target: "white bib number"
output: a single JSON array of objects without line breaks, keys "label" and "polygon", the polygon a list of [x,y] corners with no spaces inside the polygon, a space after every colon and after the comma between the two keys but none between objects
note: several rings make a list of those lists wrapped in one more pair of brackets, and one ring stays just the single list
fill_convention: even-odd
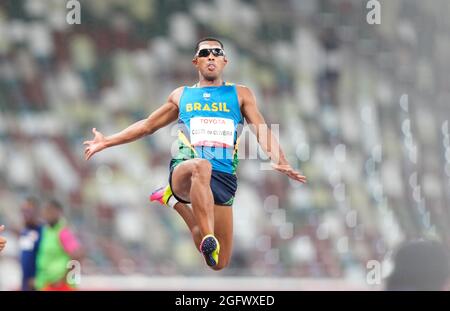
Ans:
[{"label": "white bib number", "polygon": [[234,122],[232,119],[213,117],[195,117],[190,120],[190,134],[191,144],[194,146],[212,146],[229,147],[233,147],[234,143]]}]

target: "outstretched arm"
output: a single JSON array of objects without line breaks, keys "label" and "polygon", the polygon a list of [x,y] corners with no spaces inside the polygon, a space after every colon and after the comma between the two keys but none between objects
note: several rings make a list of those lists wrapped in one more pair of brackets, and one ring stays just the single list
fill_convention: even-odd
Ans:
[{"label": "outstretched arm", "polygon": [[254,95],[249,88],[242,86],[238,87],[239,94],[242,100],[242,112],[251,130],[256,136],[258,142],[266,154],[268,155],[271,160],[273,168],[278,171],[297,181],[304,183],[306,182],[306,177],[293,169],[286,159],[281,147],[269,128],[266,123],[256,104],[256,100]]},{"label": "outstretched arm", "polygon": [[106,137],[100,132],[93,128],[94,140],[84,141],[85,149],[85,159],[88,160],[96,153],[104,149],[114,146],[131,142],[152,133],[176,120],[178,116],[178,100],[183,88],[179,88],[171,93],[166,103],[150,114],[148,118],[136,122],[120,132]]}]

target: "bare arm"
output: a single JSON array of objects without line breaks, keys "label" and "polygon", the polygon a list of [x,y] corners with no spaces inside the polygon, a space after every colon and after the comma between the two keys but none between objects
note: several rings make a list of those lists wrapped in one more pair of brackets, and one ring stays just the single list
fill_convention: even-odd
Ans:
[{"label": "bare arm", "polygon": [[285,174],[295,180],[305,183],[306,181],[306,177],[295,171],[290,165],[286,159],[283,151],[278,141],[266,123],[257,106],[254,94],[247,87],[239,86],[238,89],[239,94],[242,100],[242,112],[251,130],[256,136],[257,140],[261,147],[271,160],[273,168]]},{"label": "bare arm", "polygon": [[84,141],[85,149],[85,159],[88,160],[96,153],[104,149],[114,146],[131,142],[147,135],[153,134],[154,132],[176,120],[178,116],[178,101],[182,88],[178,88],[171,93],[166,103],[161,106],[146,118],[135,123],[118,133],[106,137],[94,128],[93,129],[94,139],[89,141]]}]

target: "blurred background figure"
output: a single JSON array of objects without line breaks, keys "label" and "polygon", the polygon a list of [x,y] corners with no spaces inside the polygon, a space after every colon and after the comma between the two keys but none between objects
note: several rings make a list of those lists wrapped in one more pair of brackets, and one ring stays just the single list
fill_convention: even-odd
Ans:
[{"label": "blurred background figure", "polygon": [[394,258],[394,270],[387,280],[386,286],[386,290],[393,291],[435,291],[450,290],[450,259],[449,250],[441,243],[437,241],[429,241],[424,240],[408,242],[399,247]]},{"label": "blurred background figure", "polygon": [[81,260],[82,256],[82,252],[80,244],[74,234],[69,228],[63,214],[63,209],[61,204],[55,200],[51,200],[45,206],[43,213],[46,223],[42,232],[41,243],[38,251],[36,280],[35,285],[38,290],[51,291],[66,291],[75,289],[73,284],[68,284],[67,275],[69,271],[68,263],[72,260]]},{"label": "blurred background figure", "polygon": [[20,259],[22,274],[22,282],[21,289],[24,291],[35,290],[34,284],[36,272],[36,261],[42,230],[42,223],[40,217],[39,203],[36,197],[28,197],[23,204],[21,208],[23,218],[24,226],[20,234],[19,244],[20,250]]},{"label": "blurred background figure", "polygon": [[[6,244],[6,239],[1,236],[0,237],[0,250],[1,252],[4,248]],[[0,228],[0,234],[4,229],[4,225],[1,225]]]}]

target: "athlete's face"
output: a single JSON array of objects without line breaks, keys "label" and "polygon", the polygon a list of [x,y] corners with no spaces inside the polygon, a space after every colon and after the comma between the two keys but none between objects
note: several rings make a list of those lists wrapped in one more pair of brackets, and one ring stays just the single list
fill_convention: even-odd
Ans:
[{"label": "athlete's face", "polygon": [[226,55],[220,56],[214,56],[214,53],[209,53],[209,55],[202,57],[199,55],[199,51],[206,49],[222,49],[219,43],[215,41],[205,41],[200,43],[199,47],[195,56],[192,62],[197,69],[204,78],[209,81],[213,81],[219,78],[223,70],[227,63]]}]

